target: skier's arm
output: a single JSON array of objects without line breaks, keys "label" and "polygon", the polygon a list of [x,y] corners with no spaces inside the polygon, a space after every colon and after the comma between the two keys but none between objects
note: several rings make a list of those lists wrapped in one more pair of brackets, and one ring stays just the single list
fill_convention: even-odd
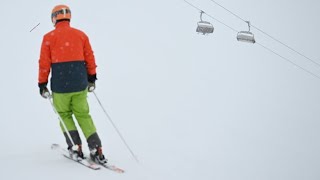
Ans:
[{"label": "skier's arm", "polygon": [[89,39],[88,37],[85,38],[84,47],[84,54],[87,70],[88,75],[96,75],[96,66],[97,68],[96,64],[94,54],[90,44]]},{"label": "skier's arm", "polygon": [[39,62],[39,66],[38,83],[40,84],[47,83],[48,81],[48,77],[50,73],[51,63],[51,59],[50,44],[48,40],[44,37],[42,42],[40,55]]}]

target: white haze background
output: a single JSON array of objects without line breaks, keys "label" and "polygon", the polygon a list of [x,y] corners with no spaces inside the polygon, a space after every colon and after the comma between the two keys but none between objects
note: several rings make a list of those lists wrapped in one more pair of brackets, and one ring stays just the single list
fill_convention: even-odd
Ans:
[{"label": "white haze background", "polygon": [[[205,15],[202,18],[211,22],[215,28],[215,32],[208,36],[199,35],[195,32],[196,24],[199,20],[199,12],[181,0],[91,1],[40,1],[33,0],[25,1],[11,0],[0,2],[1,28],[1,71],[2,85],[0,89],[1,120],[0,179],[76,179],[80,180],[103,179],[125,180],[129,179],[152,180],[214,180],[283,180],[320,179],[320,130],[320,80],[259,46],[236,41],[236,33]],[[64,144],[64,139],[59,127],[58,120],[48,101],[40,98],[37,85],[38,61],[42,36],[53,28],[50,19],[51,8],[60,3],[70,5],[73,14],[71,25],[82,30],[88,34],[96,56],[98,77],[96,93],[141,163],[136,163],[103,113],[93,94],[88,96],[93,117],[104,146],[104,150],[111,162],[125,169],[127,173],[120,175],[106,170],[94,171],[73,163],[54,153],[50,148],[51,143]],[[320,2],[315,0],[296,1],[284,0],[252,0],[234,1],[217,1],[235,13],[319,63]],[[316,65],[278,44],[252,28],[256,36],[256,40],[315,74],[320,76],[320,68]],[[208,0],[189,1],[216,18],[238,30],[247,30],[247,25]],[[35,30],[29,32],[37,23],[41,23]]]}]

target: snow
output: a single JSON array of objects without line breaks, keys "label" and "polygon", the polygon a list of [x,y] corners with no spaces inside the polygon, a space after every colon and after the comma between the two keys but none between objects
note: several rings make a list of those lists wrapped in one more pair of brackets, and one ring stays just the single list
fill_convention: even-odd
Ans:
[{"label": "snow", "polygon": [[[42,36],[53,29],[50,19],[51,9],[62,1],[25,1],[0,1],[2,22],[0,30],[2,37],[0,42],[2,62],[1,74],[3,87],[0,91],[1,118],[0,179],[76,179],[80,180],[99,179],[125,180],[129,179],[150,180],[192,180],[196,179],[207,180],[271,180],[299,180],[303,179],[314,180],[320,179],[320,120],[320,80],[315,77],[255,44],[241,43],[236,40],[237,34],[216,21],[204,15],[203,19],[210,22],[215,27],[215,32],[207,36],[198,35],[195,31],[199,20],[199,12],[181,0],[150,1],[146,0],[128,1],[63,1],[70,6],[73,14],[71,25],[87,33],[96,56],[98,77],[95,91],[130,147],[140,162],[136,162],[103,112],[93,93],[88,95],[92,115],[103,143],[105,153],[112,163],[126,170],[126,174],[118,174],[106,170],[94,171],[81,166],[61,157],[49,148],[52,143],[64,144],[64,137],[60,131],[59,122],[48,101],[40,97],[37,85],[38,61]],[[312,0],[303,1],[275,0],[261,2],[250,0],[238,2],[228,0],[219,2],[237,14],[311,58],[319,62],[318,44],[320,40],[319,31],[319,2]],[[256,41],[272,49],[306,69],[320,76],[319,67],[313,63],[271,40],[252,28]],[[247,25],[208,1],[190,1],[208,13],[239,31],[247,29]],[[38,27],[31,31],[29,30],[39,23]]]}]

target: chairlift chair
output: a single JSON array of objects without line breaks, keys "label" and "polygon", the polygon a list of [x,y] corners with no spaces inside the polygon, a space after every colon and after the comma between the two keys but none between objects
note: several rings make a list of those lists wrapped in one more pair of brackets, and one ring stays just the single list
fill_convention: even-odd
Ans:
[{"label": "chairlift chair", "polygon": [[242,31],[238,32],[237,36],[237,40],[239,41],[251,43],[255,43],[256,42],[254,36],[255,35],[251,32],[250,31],[250,23],[249,21],[245,21],[248,23],[249,31]]},{"label": "chairlift chair", "polygon": [[197,27],[196,32],[201,33],[204,35],[206,34],[213,33],[214,29],[214,28],[210,22],[204,21],[202,19],[202,14],[205,12],[201,11],[200,18],[201,22],[200,20],[197,24]]}]

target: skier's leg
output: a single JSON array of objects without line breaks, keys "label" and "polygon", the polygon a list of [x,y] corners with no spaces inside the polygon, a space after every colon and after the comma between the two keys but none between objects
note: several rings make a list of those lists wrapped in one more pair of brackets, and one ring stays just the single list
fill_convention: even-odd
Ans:
[{"label": "skier's leg", "polygon": [[78,93],[78,94],[73,96],[72,101],[72,109],[75,116],[87,140],[90,151],[90,155],[91,159],[98,163],[102,164],[107,163],[107,160],[102,152],[102,148],[101,141],[96,131],[96,128],[91,117],[89,113],[89,106],[87,100],[87,89],[85,90]]},{"label": "skier's leg", "polygon": [[87,100],[87,90],[85,90],[75,94],[72,98],[72,110],[78,122],[78,123],[82,130],[88,142],[88,145],[90,149],[92,149],[97,147],[101,147],[101,141],[96,131],[96,128],[92,119],[89,113],[89,106]]},{"label": "skier's leg", "polygon": [[[72,95],[74,93],[53,93],[53,102],[56,109],[69,132],[71,136],[74,143],[78,145],[82,145],[81,140],[75,124],[72,117],[71,103]],[[72,147],[72,144],[70,140],[65,131],[66,131],[63,127],[61,123],[60,122],[60,126],[65,137],[69,148]]]}]

